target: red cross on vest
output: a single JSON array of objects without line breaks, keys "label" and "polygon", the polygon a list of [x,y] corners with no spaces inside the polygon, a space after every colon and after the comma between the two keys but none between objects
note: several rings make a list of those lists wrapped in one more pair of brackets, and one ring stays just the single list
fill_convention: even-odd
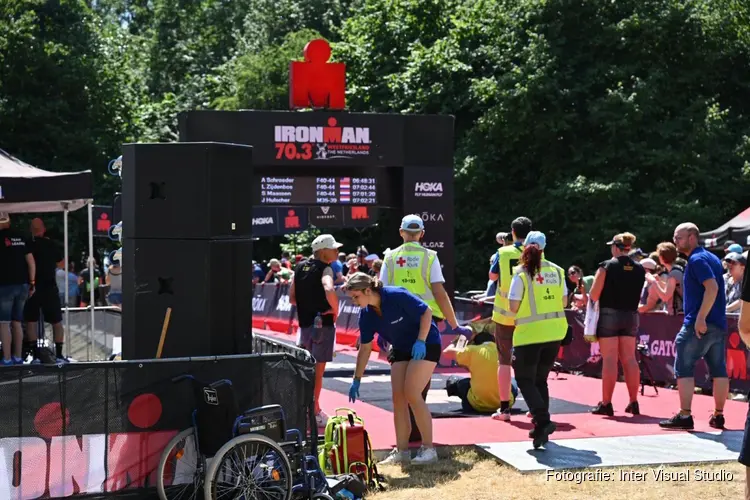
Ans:
[{"label": "red cross on vest", "polygon": [[543,284],[544,283],[544,279],[541,274],[540,272],[537,276],[536,280],[539,284]]},{"label": "red cross on vest", "polygon": [[401,257],[395,262],[401,267],[403,267],[406,262],[406,260],[402,257]]}]

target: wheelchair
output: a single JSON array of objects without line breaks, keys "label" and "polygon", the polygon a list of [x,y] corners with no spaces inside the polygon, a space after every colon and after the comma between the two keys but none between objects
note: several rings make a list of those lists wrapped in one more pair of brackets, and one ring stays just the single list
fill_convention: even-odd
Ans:
[{"label": "wheelchair", "polygon": [[196,407],[192,413],[192,427],[179,433],[169,442],[161,456],[157,471],[157,489],[160,500],[193,499],[220,500],[332,500],[324,473],[320,469],[317,458],[306,453],[302,431],[295,429],[287,429],[284,411],[280,405],[268,405],[239,413],[230,380],[221,380],[206,384],[188,374],[173,378],[174,383],[191,381]]}]

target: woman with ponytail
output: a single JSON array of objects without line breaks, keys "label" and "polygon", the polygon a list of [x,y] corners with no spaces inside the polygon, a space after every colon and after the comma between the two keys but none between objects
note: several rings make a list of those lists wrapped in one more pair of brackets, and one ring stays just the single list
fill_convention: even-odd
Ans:
[{"label": "woman with ponytail", "polygon": [[[364,273],[358,272],[351,276],[343,287],[355,305],[361,308],[359,320],[360,344],[353,381],[349,393],[349,402],[354,402],[359,396],[360,381],[370,357],[374,337],[376,333],[393,346],[387,360],[391,363],[391,381],[397,448],[393,450],[383,462],[390,464],[425,464],[438,461],[432,438],[432,417],[421,392],[430,380],[441,354],[441,340],[429,306],[421,299],[404,288],[385,286],[376,278]],[[410,406],[422,438],[422,446],[415,458],[411,459],[408,446],[411,432]]]},{"label": "woman with ponytail", "polygon": [[529,434],[535,449],[547,443],[556,426],[550,419],[549,408],[549,394],[547,380],[568,327],[564,310],[567,304],[567,289],[564,270],[542,257],[547,242],[545,235],[538,231],[530,231],[526,237],[519,265],[514,272],[508,295],[511,313],[515,314],[515,327],[513,335],[513,367],[516,381],[532,416],[534,428]]}]

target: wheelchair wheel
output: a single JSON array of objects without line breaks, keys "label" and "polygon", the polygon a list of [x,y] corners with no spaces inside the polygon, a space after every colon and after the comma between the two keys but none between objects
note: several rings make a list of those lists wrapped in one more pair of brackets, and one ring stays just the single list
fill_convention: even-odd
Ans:
[{"label": "wheelchair wheel", "polygon": [[228,442],[219,450],[211,461],[205,477],[204,491],[206,500],[232,499],[253,500],[290,500],[292,492],[292,472],[288,457],[278,444],[266,436],[255,434],[246,434],[234,438]]},{"label": "wheelchair wheel", "polygon": [[182,431],[169,442],[162,455],[157,470],[157,490],[160,500],[179,500],[186,499],[197,500],[203,497],[203,485],[206,468],[205,458],[199,455],[196,444],[195,430],[191,428]]}]

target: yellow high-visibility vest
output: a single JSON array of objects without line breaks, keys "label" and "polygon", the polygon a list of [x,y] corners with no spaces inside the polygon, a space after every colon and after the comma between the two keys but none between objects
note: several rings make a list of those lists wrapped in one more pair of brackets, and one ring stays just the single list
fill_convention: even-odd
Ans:
[{"label": "yellow high-visibility vest", "polygon": [[563,301],[565,290],[564,271],[558,266],[543,259],[541,268],[538,274],[532,278],[524,269],[519,269],[516,274],[524,281],[524,295],[515,318],[515,328],[513,336],[513,346],[519,346],[543,343],[562,340],[566,334],[568,325],[564,310]]},{"label": "yellow high-visibility vest", "polygon": [[514,270],[518,265],[524,247],[515,245],[505,246],[498,249],[499,279],[500,281],[497,287],[493,308],[493,313],[492,317],[493,321],[502,325],[510,326],[514,325],[514,321],[515,315],[510,312],[508,296],[511,281],[514,274]]},{"label": "yellow high-visibility vest", "polygon": [[407,242],[390,252],[386,257],[386,264],[388,271],[388,283],[393,286],[399,286],[404,288],[416,295],[426,302],[431,309],[435,320],[444,319],[445,317],[434,297],[431,287],[431,267],[437,256],[436,252],[425,248],[415,242]]}]

